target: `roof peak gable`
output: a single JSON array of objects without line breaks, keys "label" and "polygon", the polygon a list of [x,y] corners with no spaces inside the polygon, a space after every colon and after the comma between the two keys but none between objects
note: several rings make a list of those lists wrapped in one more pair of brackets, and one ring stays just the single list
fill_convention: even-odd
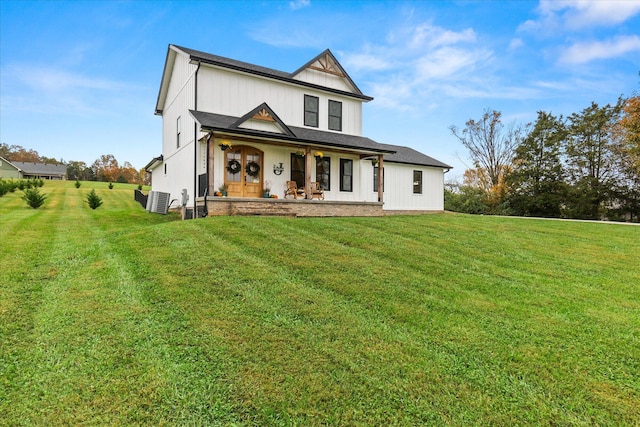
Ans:
[{"label": "roof peak gable", "polygon": [[312,70],[332,75],[344,79],[356,94],[363,95],[362,91],[358,87],[345,70],[331,51],[331,50],[327,48],[291,74],[291,78],[298,76],[305,70]]},{"label": "roof peak gable", "polygon": [[236,129],[243,127],[248,122],[254,120],[272,123],[276,128],[280,130],[281,133],[295,138],[295,134],[291,130],[278,116],[269,106],[266,102],[262,103],[235,121],[229,128]]}]

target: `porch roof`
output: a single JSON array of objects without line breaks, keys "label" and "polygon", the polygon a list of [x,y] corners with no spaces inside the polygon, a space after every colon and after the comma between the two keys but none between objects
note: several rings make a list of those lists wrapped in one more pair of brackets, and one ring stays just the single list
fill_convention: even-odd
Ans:
[{"label": "porch roof", "polygon": [[392,154],[396,152],[393,146],[380,144],[366,137],[317,130],[292,126],[288,126],[293,135],[236,127],[233,125],[241,118],[237,117],[199,111],[190,110],[191,114],[200,125],[202,130],[206,131],[223,132],[247,136],[275,139],[292,143],[311,144],[356,150],[373,153]]},{"label": "porch roof", "polygon": [[384,147],[395,150],[395,153],[384,156],[384,161],[386,162],[425,166],[438,167],[445,169],[452,169],[453,167],[431,157],[406,146],[397,146],[385,144],[380,144]]}]

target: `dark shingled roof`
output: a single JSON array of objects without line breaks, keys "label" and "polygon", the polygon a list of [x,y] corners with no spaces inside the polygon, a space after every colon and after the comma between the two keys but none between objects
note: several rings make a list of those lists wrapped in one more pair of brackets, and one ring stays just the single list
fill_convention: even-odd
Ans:
[{"label": "dark shingled roof", "polygon": [[392,153],[393,151],[386,148],[380,144],[368,138],[364,137],[339,133],[328,132],[292,126],[288,127],[294,135],[292,136],[285,134],[243,128],[233,127],[239,118],[231,116],[217,114],[190,110],[191,115],[196,119],[203,129],[218,131],[225,131],[244,135],[271,138],[276,138],[285,141],[304,143],[308,143],[367,151],[379,153]]},{"label": "dark shingled roof", "polygon": [[[295,74],[301,70],[298,70],[294,73],[290,73],[277,70],[212,54],[191,49],[176,45],[171,45],[189,55],[191,59],[205,63],[261,76],[270,78],[323,91],[331,92],[368,101],[374,98],[363,94],[360,90],[346,73],[344,73],[346,78],[354,87],[355,93],[334,89],[303,81],[294,79]],[[318,56],[331,52],[327,49]],[[315,57],[313,61],[319,57]]]},{"label": "dark shingled roof", "polygon": [[66,175],[67,169],[66,165],[62,164],[37,163],[31,162],[16,162],[15,160],[12,164],[21,170],[24,174],[33,175],[45,175],[52,176],[57,175],[62,176]]},{"label": "dark shingled roof", "polygon": [[394,154],[384,156],[384,161],[387,162],[417,165],[440,167],[448,169],[452,169],[452,167],[433,158],[406,146],[398,146],[386,144],[380,144],[384,147],[395,150]]},{"label": "dark shingled roof", "polygon": [[289,135],[256,130],[233,127],[238,121],[237,117],[190,110],[191,115],[199,122],[202,128],[208,130],[232,132],[245,135],[274,138],[293,142],[308,143],[344,148],[356,149],[378,153],[383,153],[385,162],[437,167],[448,169],[453,168],[433,158],[408,147],[385,144],[381,144],[368,138],[364,137],[291,126],[288,127],[294,135]]}]

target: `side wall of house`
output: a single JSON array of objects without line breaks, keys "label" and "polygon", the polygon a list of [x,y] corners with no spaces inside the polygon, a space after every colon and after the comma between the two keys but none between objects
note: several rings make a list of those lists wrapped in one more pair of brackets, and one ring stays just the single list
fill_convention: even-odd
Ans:
[{"label": "side wall of house", "polygon": [[304,127],[304,95],[319,97],[319,126],[312,128],[328,132],[328,110],[329,100],[342,102],[342,133],[361,136],[362,130],[362,101],[340,95],[297,86],[289,83],[276,81],[256,76],[203,65],[199,72],[198,101],[198,109],[202,111],[239,117],[244,115],[265,101],[287,126]]},{"label": "side wall of house", "polygon": [[[194,133],[195,121],[188,111],[195,108],[195,73],[198,65],[189,64],[189,57],[179,52],[175,58],[175,62],[171,76],[162,115],[162,151],[164,162],[152,171],[152,187],[154,191],[167,192],[171,194],[171,199],[179,199],[182,189],[186,188],[190,198],[190,204],[194,199],[195,192],[194,185],[194,149],[200,149],[197,144],[194,148],[194,141],[202,137],[198,127]],[[199,74],[198,81],[203,78]]]},{"label": "side wall of house", "polygon": [[[444,211],[444,172],[441,168],[385,162],[384,167],[384,210],[404,210],[411,211],[415,210],[434,211]],[[362,176],[364,192],[366,201],[377,201],[377,193],[373,188],[373,167],[369,161],[362,161]],[[418,194],[413,193],[414,171],[422,171],[422,193]]]}]

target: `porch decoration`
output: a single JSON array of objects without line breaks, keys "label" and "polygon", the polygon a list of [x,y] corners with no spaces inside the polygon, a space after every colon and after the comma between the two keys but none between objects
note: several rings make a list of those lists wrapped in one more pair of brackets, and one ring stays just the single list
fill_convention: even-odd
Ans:
[{"label": "porch decoration", "polygon": [[284,170],[283,164],[282,162],[277,165],[274,164],[273,169],[273,173],[276,175],[280,175],[282,174]]},{"label": "porch decoration", "polygon": [[249,161],[251,162],[248,162],[245,168],[245,172],[250,176],[254,178],[256,178],[259,176],[260,168],[259,164],[254,161]]},{"label": "porch decoration", "polygon": [[234,159],[228,160],[228,164],[226,168],[228,172],[232,174],[236,174],[237,173],[241,170],[241,166],[240,162]]},{"label": "porch decoration", "polygon": [[302,151],[297,151],[296,150],[295,155],[300,158],[305,157],[305,153]]},{"label": "porch decoration", "polygon": [[323,158],[323,153],[320,151],[316,151],[314,154],[314,156],[317,158],[321,158],[319,159]]},{"label": "porch decoration", "polygon": [[270,196],[270,181],[266,180],[264,182],[263,198],[269,198]]},{"label": "porch decoration", "polygon": [[222,140],[219,145],[222,151],[224,151],[232,147],[232,144],[228,141],[226,140]]},{"label": "porch decoration", "polygon": [[374,158],[372,159],[371,160],[372,167],[373,166],[375,167],[378,163],[378,159]]}]

